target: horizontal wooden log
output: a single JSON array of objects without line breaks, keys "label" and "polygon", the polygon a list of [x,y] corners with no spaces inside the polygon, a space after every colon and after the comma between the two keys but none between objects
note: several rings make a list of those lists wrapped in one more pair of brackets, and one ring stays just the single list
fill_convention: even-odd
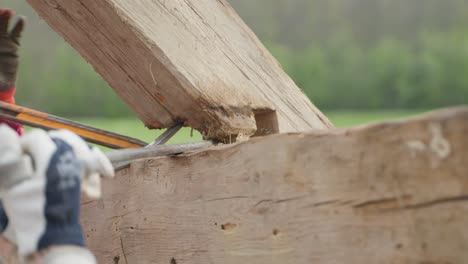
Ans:
[{"label": "horizontal wooden log", "polygon": [[101,263],[204,263],[322,263],[389,263],[465,263],[468,255],[468,136],[468,106],[442,111],[412,120],[379,124],[327,133],[287,134],[255,139],[238,145],[220,147],[189,155],[141,160],[104,185],[104,199],[97,201],[83,203],[83,222],[89,246],[97,255]]},{"label": "horizontal wooden log", "polygon": [[141,119],[149,128],[164,128],[182,122],[200,131],[209,138],[234,138],[238,135],[269,134],[279,132],[302,131],[310,129],[324,129],[332,126],[326,117],[316,108],[287,75],[276,61],[248,27],[225,0],[204,0],[198,1],[176,0],[167,1],[163,0],[28,0],[32,7],[84,57]]}]

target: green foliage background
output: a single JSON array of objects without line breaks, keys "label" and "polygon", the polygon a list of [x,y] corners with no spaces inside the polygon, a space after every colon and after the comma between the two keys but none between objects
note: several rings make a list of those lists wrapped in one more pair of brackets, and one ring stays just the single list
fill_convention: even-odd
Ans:
[{"label": "green foliage background", "polygon": [[[284,68],[316,105],[325,110],[356,109],[425,109],[467,103],[468,95],[468,0],[269,0],[230,0],[233,5],[282,64]],[[1,5],[12,8],[27,16],[29,21],[21,52],[21,70],[18,85],[18,101],[24,105],[63,116],[87,116],[118,117],[132,115],[127,107],[79,55],[41,21],[23,0],[3,0]]]}]

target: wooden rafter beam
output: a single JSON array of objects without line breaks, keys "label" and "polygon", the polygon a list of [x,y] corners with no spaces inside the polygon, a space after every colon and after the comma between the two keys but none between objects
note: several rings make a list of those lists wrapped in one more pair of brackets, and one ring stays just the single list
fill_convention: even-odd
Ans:
[{"label": "wooden rafter beam", "polygon": [[327,133],[300,133],[265,137],[232,146],[217,148],[185,156],[158,158],[136,162],[127,170],[119,174],[115,181],[104,184],[104,200],[83,203],[83,221],[89,245],[103,263],[233,263],[350,263],[466,263],[468,240],[466,225],[468,218],[468,107],[446,110],[408,121],[386,123],[346,130],[338,130]]},{"label": "wooden rafter beam", "polygon": [[158,0],[28,0],[32,7],[84,57],[130,107],[149,128],[167,128],[181,121],[190,126],[201,131],[206,137],[222,139],[239,135],[268,134],[280,132],[303,131],[311,129],[325,129],[332,126],[328,120],[309,100],[294,83],[248,27],[225,0],[202,0],[198,1],[176,0],[166,1]]}]

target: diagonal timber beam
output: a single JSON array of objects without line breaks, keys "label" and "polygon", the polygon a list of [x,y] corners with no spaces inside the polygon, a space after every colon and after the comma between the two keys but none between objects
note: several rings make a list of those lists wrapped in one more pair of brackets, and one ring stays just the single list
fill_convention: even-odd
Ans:
[{"label": "diagonal timber beam", "polygon": [[208,138],[224,139],[230,137],[269,134],[280,132],[303,131],[311,129],[325,129],[333,126],[328,120],[309,100],[294,83],[248,27],[225,0],[202,0],[198,1],[176,0],[34,0],[28,0],[31,6],[87,60],[149,128],[166,128],[182,122],[200,131]]},{"label": "diagonal timber beam", "polygon": [[89,245],[103,263],[237,263],[350,263],[465,263],[467,254],[468,234],[466,227],[468,219],[468,106],[436,112],[413,120],[372,125],[348,130],[336,130],[329,133],[300,133],[270,136],[235,145],[216,148],[184,156],[158,158],[139,161],[104,185],[104,200],[83,203],[83,221]]}]

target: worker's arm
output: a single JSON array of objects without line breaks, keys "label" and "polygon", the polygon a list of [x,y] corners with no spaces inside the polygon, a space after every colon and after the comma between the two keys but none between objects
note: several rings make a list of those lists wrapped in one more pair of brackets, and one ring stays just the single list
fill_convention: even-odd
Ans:
[{"label": "worker's arm", "polygon": [[[16,81],[18,69],[18,50],[20,42],[20,38],[24,27],[24,20],[21,16],[10,31],[9,28],[10,22],[13,15],[13,11],[0,8],[0,100],[9,103],[15,103]],[[0,120],[1,123],[5,123],[17,131],[18,135],[23,133],[21,124],[5,120]]]},{"label": "worker's arm", "polygon": [[[112,177],[114,173],[111,163],[98,148],[90,147],[78,136],[68,131],[56,131],[48,133],[41,130],[35,130],[20,138],[15,132],[5,125],[0,125],[0,158],[0,196],[3,206],[0,211],[0,224],[5,229],[2,233],[5,238],[17,247],[19,256],[23,257],[32,256],[39,263],[51,264],[56,263],[66,263],[89,264],[95,263],[94,257],[84,246],[84,240],[82,230],[79,222],[80,202],[80,189],[97,198],[100,194],[100,176]],[[5,246],[5,254],[11,253],[11,247]]]}]

